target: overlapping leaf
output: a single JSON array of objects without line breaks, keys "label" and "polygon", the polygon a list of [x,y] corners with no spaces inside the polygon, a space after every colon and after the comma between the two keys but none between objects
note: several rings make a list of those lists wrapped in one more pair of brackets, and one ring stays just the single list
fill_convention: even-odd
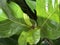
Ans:
[{"label": "overlapping leaf", "polygon": [[[21,9],[20,8],[16,3],[12,2],[8,4],[5,4],[5,2],[2,6],[2,3],[5,1],[0,0],[1,1],[2,1],[0,4],[1,9],[2,7],[1,11],[3,12],[0,12],[0,18],[1,16],[0,20],[1,18],[0,25],[0,38],[10,37],[11,36],[17,33],[22,31],[23,30],[27,30],[28,29],[26,25],[25,24],[24,18],[23,17],[23,13]],[[10,13],[11,12],[13,13]],[[15,21],[15,19],[16,19],[16,20]]]},{"label": "overlapping leaf", "polygon": [[33,30],[32,28],[32,30],[24,32],[23,31],[19,38],[18,43],[19,41],[19,45],[27,45],[28,42],[30,45],[37,44],[40,39],[40,29],[35,29]]},{"label": "overlapping leaf", "polygon": [[[59,0],[53,0],[55,1],[51,0],[37,0],[36,7],[37,12],[38,20],[37,20],[39,25],[41,28],[41,37],[46,38],[55,39],[60,37],[59,34],[60,36],[60,31],[59,26],[60,28],[59,24],[60,26],[60,18],[59,20],[60,16],[59,11],[58,12],[59,8],[58,4],[59,6],[58,1]],[[60,2],[59,1],[59,3],[60,3]]]}]

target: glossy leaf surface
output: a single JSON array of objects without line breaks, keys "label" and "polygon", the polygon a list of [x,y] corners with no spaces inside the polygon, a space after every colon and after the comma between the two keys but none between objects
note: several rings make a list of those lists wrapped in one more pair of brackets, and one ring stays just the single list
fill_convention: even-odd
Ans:
[{"label": "glossy leaf surface", "polygon": [[[59,6],[58,5],[60,5],[58,4],[58,0],[37,0],[37,3],[36,3],[37,16],[38,16],[38,20],[37,21],[38,21],[38,24],[40,26],[41,29],[41,36],[42,38],[50,38],[50,39],[56,39],[60,37],[60,28],[59,28],[60,26],[59,25],[60,25],[60,19],[59,19],[60,18],[60,14],[59,14]],[[60,3],[60,2],[59,3]]]},{"label": "glossy leaf surface", "polygon": [[19,38],[18,43],[19,41],[19,45],[22,45],[20,44],[25,45],[23,44],[27,45],[28,42],[30,45],[38,43],[38,42],[40,39],[40,29],[38,29],[32,30],[34,29],[31,30],[26,32],[22,32],[22,33]]},{"label": "glossy leaf surface", "polygon": [[[2,14],[0,13],[1,15],[0,16],[1,18],[4,18],[4,20],[0,21],[0,38],[5,38],[5,37],[9,37],[17,33],[17,32],[20,32],[26,29],[28,29],[25,24],[23,24],[24,23],[23,12],[21,11],[20,7],[15,3],[14,2],[9,3],[9,5],[6,6],[9,6],[9,9],[11,9],[12,12],[14,13],[12,15],[16,16],[16,19],[18,19],[19,22],[13,20],[10,20],[8,17],[8,16],[6,18],[4,18],[7,15],[5,12],[3,12],[3,10],[2,10]],[[13,9],[12,7],[14,7]],[[2,14],[4,14],[3,16]],[[10,7],[10,6],[12,6]],[[17,12],[16,12],[17,11]],[[9,12],[8,12],[9,13]],[[10,14],[9,14],[10,15]],[[15,15],[14,15],[15,14]],[[2,17],[1,16],[2,16]],[[6,18],[7,18],[7,19]],[[19,20],[20,19],[20,20]],[[22,22],[23,22],[23,23]]]}]

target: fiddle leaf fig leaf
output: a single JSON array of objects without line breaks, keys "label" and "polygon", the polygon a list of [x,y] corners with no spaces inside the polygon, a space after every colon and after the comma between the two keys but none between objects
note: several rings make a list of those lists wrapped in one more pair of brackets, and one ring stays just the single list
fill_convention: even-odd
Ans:
[{"label": "fiddle leaf fig leaf", "polygon": [[60,37],[59,34],[60,36],[60,27],[59,29],[60,25],[59,27],[60,23],[60,18],[59,20],[60,16],[59,12],[59,8],[58,4],[59,6],[58,1],[60,3],[58,0],[53,0],[55,1],[51,0],[37,0],[36,3],[37,1],[36,5],[36,9],[38,18],[37,20],[39,27],[40,25],[41,31],[40,30],[41,34],[41,38],[47,38],[52,39],[56,39]]},{"label": "fiddle leaf fig leaf", "polygon": [[20,36],[18,40],[19,44],[20,45],[27,45],[27,43],[31,44],[29,45],[36,44],[39,42],[40,38],[40,29],[36,29],[38,28],[34,29],[33,31],[33,29],[29,31],[23,31]]},{"label": "fiddle leaf fig leaf", "polygon": [[[23,18],[23,13],[20,7],[16,4],[17,3],[11,2],[8,4],[7,5],[4,5],[5,4],[1,5],[1,3],[0,3],[1,9],[0,9],[1,12],[0,12],[0,17],[2,17],[0,18],[0,38],[6,38],[6,37],[9,37],[19,32],[21,33],[23,30],[28,30],[29,27],[27,27],[27,25],[25,24],[24,18]],[[10,19],[10,18],[14,18],[14,19]],[[2,0],[0,0],[1,1],[3,2]],[[12,13],[10,13],[11,11]],[[15,19],[17,19],[17,21]],[[9,13],[7,14],[7,13]],[[6,7],[5,6],[6,6]],[[8,15],[8,16],[7,16]]]},{"label": "fiddle leaf fig leaf", "polygon": [[21,45],[27,45],[26,36],[27,38],[27,33],[23,31],[20,36],[18,40],[18,44]]},{"label": "fiddle leaf fig leaf", "polygon": [[[8,17],[8,19],[14,22],[24,25],[25,24],[22,24],[24,22],[23,17],[23,13],[21,9],[17,4],[13,2],[7,3],[7,0],[5,1],[1,0],[0,3],[1,1],[0,6],[4,11],[5,12],[7,17]],[[19,20],[16,18],[17,16],[21,18],[21,20]],[[22,22],[22,23],[18,23],[21,22]],[[4,5],[3,3],[4,1]],[[8,11],[8,12],[7,13],[7,11]]]},{"label": "fiddle leaf fig leaf", "polygon": [[[46,0],[43,1],[43,0],[39,0],[39,1],[37,0],[36,9],[37,10],[37,15],[38,17],[43,17],[48,19],[45,20],[50,19],[50,20],[56,21],[57,23],[59,23],[59,15],[58,15],[58,0],[55,0],[54,3],[52,2],[52,0],[48,0],[46,1]],[[38,18],[38,20],[40,19]],[[53,5],[53,4],[55,4]],[[42,4],[42,5],[41,5]],[[41,10],[42,9],[42,10]]]},{"label": "fiddle leaf fig leaf", "polygon": [[24,14],[24,19],[25,23],[29,26],[32,26],[32,24],[28,15],[24,13],[23,16]]},{"label": "fiddle leaf fig leaf", "polygon": [[40,38],[40,29],[38,28],[34,29],[33,31],[33,29],[27,32],[27,41],[30,45],[35,44],[37,44],[39,42]]},{"label": "fiddle leaf fig leaf", "polygon": [[11,1],[8,5],[9,8],[16,20],[12,20],[15,21],[17,24],[18,22],[21,26],[21,24],[24,25],[25,25],[24,17],[23,12],[19,6],[20,5],[15,4],[17,3],[12,2]]},{"label": "fiddle leaf fig leaf", "polygon": [[13,22],[9,20],[4,20],[6,21],[1,21],[0,24],[0,38],[4,38],[9,37],[19,32],[21,33],[23,30],[28,30],[28,27],[23,26]]}]

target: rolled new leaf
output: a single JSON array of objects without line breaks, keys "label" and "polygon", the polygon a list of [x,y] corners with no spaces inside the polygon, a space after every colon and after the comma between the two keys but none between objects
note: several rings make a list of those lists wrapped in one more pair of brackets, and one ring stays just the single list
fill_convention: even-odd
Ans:
[{"label": "rolled new leaf", "polygon": [[24,13],[23,14],[25,22],[28,26],[32,26],[32,24],[28,15]]}]

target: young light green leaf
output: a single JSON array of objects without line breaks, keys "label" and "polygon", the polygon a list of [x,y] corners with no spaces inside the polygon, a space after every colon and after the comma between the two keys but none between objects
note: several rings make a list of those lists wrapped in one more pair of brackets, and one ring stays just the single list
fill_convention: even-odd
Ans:
[{"label": "young light green leaf", "polygon": [[33,29],[27,32],[27,41],[30,45],[37,44],[39,42],[40,38],[40,29],[36,28],[36,29],[33,30]]},{"label": "young light green leaf", "polygon": [[32,26],[32,24],[28,15],[24,13],[24,15],[23,13],[25,23],[29,26]]},{"label": "young light green leaf", "polygon": [[18,40],[18,45],[27,45],[26,36],[27,38],[27,33],[26,32],[22,32]]},{"label": "young light green leaf", "polygon": [[31,45],[36,44],[39,42],[40,38],[40,29],[36,29],[38,28],[34,29],[33,29],[29,31],[23,32],[22,33],[19,38],[18,41],[19,45],[22,45],[20,44],[24,45],[28,43]]}]

